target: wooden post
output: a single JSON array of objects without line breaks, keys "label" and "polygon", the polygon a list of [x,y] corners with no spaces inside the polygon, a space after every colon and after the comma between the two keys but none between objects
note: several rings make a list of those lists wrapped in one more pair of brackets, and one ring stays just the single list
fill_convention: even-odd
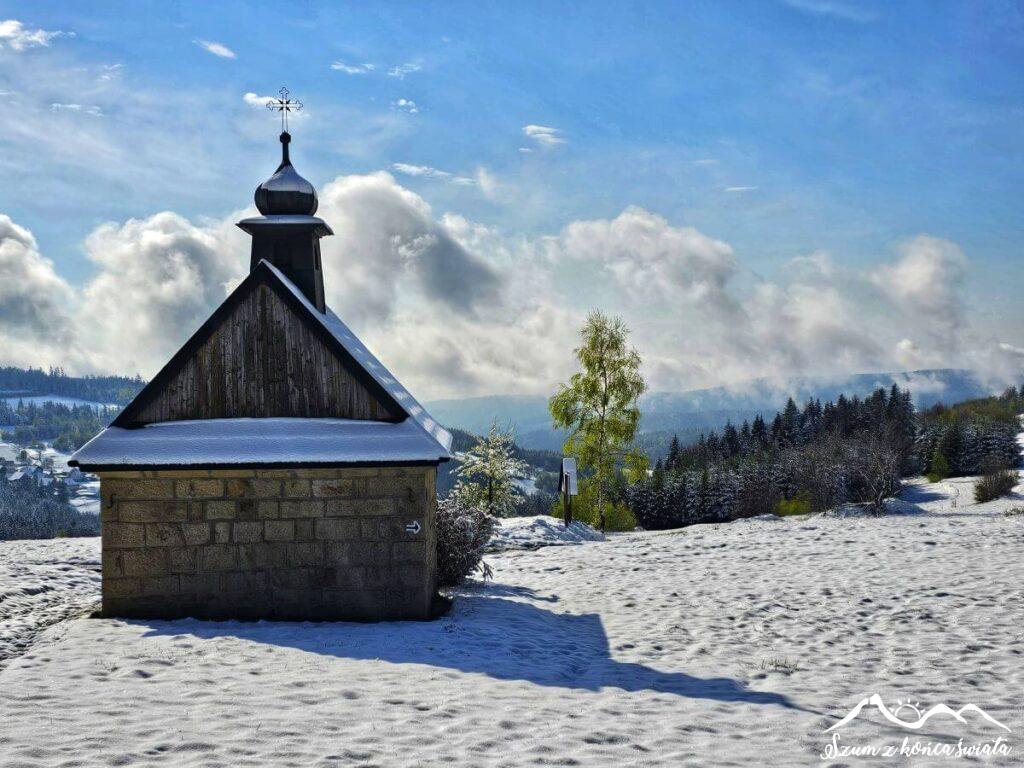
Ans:
[{"label": "wooden post", "polygon": [[563,519],[566,527],[570,526],[572,522],[572,497],[576,492],[576,473],[575,460],[570,457],[563,458],[560,473],[559,487],[562,493],[563,511]]}]

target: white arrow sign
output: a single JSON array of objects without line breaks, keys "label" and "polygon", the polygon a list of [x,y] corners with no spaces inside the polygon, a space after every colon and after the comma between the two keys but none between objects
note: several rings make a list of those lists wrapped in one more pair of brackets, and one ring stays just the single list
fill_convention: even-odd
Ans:
[{"label": "white arrow sign", "polygon": [[418,521],[414,521],[406,525],[405,528],[406,532],[414,534],[414,535],[419,533],[421,529],[420,523]]}]

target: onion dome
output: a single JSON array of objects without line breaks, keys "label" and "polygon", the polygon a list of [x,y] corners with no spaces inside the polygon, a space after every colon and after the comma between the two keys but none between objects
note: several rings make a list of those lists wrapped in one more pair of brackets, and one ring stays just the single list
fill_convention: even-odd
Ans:
[{"label": "onion dome", "polygon": [[282,132],[280,136],[282,147],[282,161],[273,175],[256,189],[254,199],[259,212],[265,216],[288,215],[301,215],[312,216],[318,208],[318,200],[316,192],[312,184],[297,173],[291,164],[289,157],[289,145],[291,138],[289,132]]}]

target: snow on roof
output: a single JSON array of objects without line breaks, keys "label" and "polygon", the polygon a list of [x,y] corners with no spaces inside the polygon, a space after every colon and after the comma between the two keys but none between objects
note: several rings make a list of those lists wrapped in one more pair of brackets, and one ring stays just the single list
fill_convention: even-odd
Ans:
[{"label": "snow on roof", "polygon": [[177,421],[154,423],[133,429],[109,427],[76,452],[70,463],[89,469],[123,467],[252,466],[336,465],[374,463],[436,462],[448,460],[448,452],[416,422],[410,419],[397,423],[349,419],[272,417]]},{"label": "snow on roof", "polygon": [[266,265],[309,311],[310,316],[322,325],[388,393],[409,416],[425,431],[443,447],[446,457],[452,443],[452,435],[442,427],[367,348],[339,317],[328,307],[325,313],[320,313],[300,289],[295,286],[285,275],[273,265],[264,260],[262,264]]}]

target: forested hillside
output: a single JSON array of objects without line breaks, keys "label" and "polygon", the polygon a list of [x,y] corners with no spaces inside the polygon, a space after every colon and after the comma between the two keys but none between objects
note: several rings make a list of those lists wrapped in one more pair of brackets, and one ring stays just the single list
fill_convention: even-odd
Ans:
[{"label": "forested hillside", "polygon": [[1014,387],[1000,397],[980,399],[949,408],[939,405],[917,415],[909,392],[894,385],[888,391],[880,388],[866,398],[840,396],[833,402],[808,401],[801,410],[792,399],[770,422],[759,418],[700,437],[696,444],[684,447],[674,440],[666,462],[657,461],[652,477],[624,488],[623,499],[644,528],[666,528],[693,523],[733,519],[771,513],[788,514],[822,511],[849,502],[865,502],[879,509],[883,500],[898,493],[902,476],[938,470],[938,475],[973,474],[1019,463],[1016,416],[1024,405],[1024,399]]},{"label": "forested hillside", "polygon": [[87,405],[67,405],[59,402],[27,403],[18,402],[14,407],[0,399],[0,423],[4,428],[0,436],[4,440],[24,447],[37,442],[51,442],[56,449],[66,453],[74,451],[94,436],[114,419],[119,411],[119,407],[99,407]]},{"label": "forested hillside", "polygon": [[145,382],[138,376],[131,378],[120,376],[93,376],[77,377],[69,376],[59,367],[45,371],[41,369],[24,369],[8,366],[0,368],[0,396],[23,396],[51,395],[81,399],[104,404],[125,405],[140,391]]},{"label": "forested hillside", "polygon": [[938,404],[919,414],[919,428],[916,440],[915,451],[920,469],[935,479],[951,476],[980,474],[985,463],[1015,467],[1019,459],[1019,449],[1015,438],[1020,429],[1020,414],[1024,412],[1024,391],[1011,386],[1000,396],[970,400],[950,406]]}]

